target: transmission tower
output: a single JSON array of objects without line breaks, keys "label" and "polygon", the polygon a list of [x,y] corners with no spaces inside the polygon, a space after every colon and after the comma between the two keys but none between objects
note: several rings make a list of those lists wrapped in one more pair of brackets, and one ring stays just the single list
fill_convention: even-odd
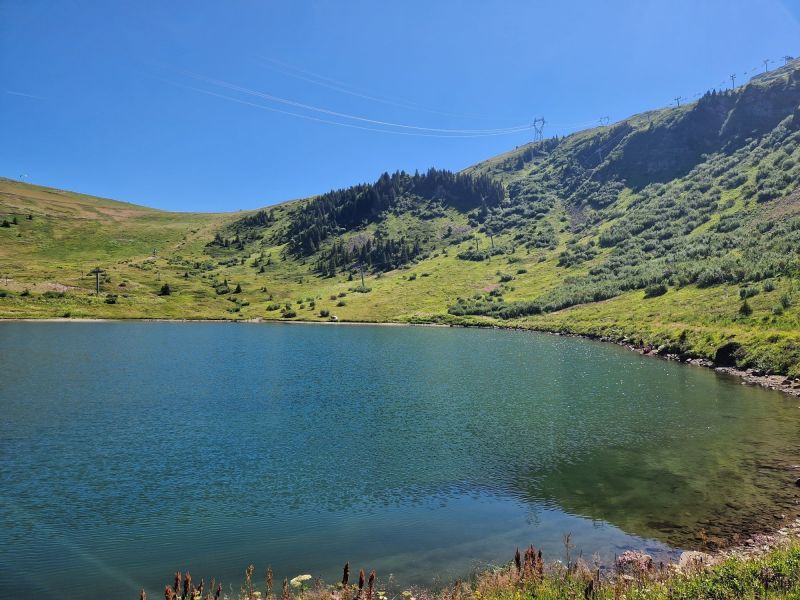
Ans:
[{"label": "transmission tower", "polygon": [[541,143],[543,140],[543,129],[546,123],[544,117],[534,118],[532,125],[534,132],[534,143]]}]

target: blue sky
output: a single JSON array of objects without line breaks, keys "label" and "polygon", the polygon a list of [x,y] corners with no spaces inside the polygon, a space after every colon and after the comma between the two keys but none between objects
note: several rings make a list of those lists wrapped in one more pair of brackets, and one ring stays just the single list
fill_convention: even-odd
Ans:
[{"label": "blue sky", "polygon": [[172,210],[222,211],[252,208],[374,179],[383,171],[425,169],[432,166],[456,170],[532,139],[527,127],[535,116],[546,117],[545,135],[562,134],[595,124],[604,115],[614,120],[719,86],[734,72],[740,82],[765,59],[800,54],[800,0],[661,0],[536,2],[507,0],[398,1],[138,0],[0,0],[0,175]]}]

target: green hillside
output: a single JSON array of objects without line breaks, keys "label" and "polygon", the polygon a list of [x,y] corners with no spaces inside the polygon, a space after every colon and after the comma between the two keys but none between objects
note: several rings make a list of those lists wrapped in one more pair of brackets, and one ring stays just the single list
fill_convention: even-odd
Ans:
[{"label": "green hillside", "polygon": [[[256,211],[225,214],[171,213],[0,179],[0,275],[0,317],[204,318],[488,324],[597,335],[723,363],[800,376],[800,208],[800,61],[791,62],[733,91],[710,92],[695,103],[637,115],[616,124],[524,146],[455,174],[444,171],[385,174],[374,182]],[[100,296],[94,295],[94,277],[87,274],[97,265],[105,270]]]}]

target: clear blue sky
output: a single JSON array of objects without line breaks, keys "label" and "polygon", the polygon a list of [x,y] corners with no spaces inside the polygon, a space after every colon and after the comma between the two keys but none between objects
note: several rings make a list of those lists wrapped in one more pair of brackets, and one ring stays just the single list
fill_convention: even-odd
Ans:
[{"label": "clear blue sky", "polygon": [[137,0],[0,0],[0,175],[175,210],[219,211],[252,208],[374,179],[384,170],[441,168],[458,169],[530,140],[530,131],[475,136],[475,130],[501,130],[529,124],[537,115],[546,117],[545,135],[575,131],[608,115],[612,121],[718,86],[736,72],[740,81],[764,59],[800,54],[800,0],[564,0],[548,2],[505,0],[399,1]]}]

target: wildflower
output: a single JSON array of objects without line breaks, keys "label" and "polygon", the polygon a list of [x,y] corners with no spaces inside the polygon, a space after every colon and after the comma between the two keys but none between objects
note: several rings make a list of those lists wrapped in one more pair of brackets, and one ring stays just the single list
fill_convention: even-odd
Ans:
[{"label": "wildflower", "polygon": [[290,581],[290,585],[295,588],[299,587],[306,581],[307,581],[313,578],[310,574],[302,574],[304,575],[299,575],[294,578]]}]

